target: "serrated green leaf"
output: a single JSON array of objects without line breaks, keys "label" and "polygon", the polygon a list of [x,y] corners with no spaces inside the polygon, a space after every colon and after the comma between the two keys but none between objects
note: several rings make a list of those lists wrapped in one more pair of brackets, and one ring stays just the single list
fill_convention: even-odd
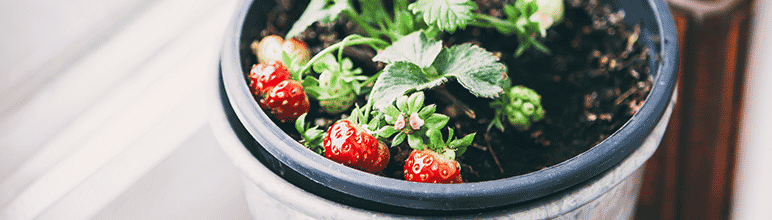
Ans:
[{"label": "serrated green leaf", "polygon": [[452,147],[450,148],[455,148],[456,157],[461,156],[467,149],[472,143],[476,133],[472,133],[472,134],[467,135],[461,139],[459,139],[452,141],[450,145]]},{"label": "serrated green leaf", "polygon": [[441,114],[432,114],[431,116],[426,119],[425,120],[425,125],[429,126],[429,128],[439,129],[444,128],[448,121],[449,121],[449,117],[445,115]]},{"label": "serrated green leaf", "polygon": [[386,116],[397,117],[400,113],[400,111],[393,105],[388,105],[382,109],[384,114],[388,115]]},{"label": "serrated green leaf", "polygon": [[361,19],[369,23],[375,23],[382,19],[388,19],[388,14],[386,13],[381,0],[359,0],[360,4],[361,11]]},{"label": "serrated green leaf", "polygon": [[391,147],[392,146],[396,146],[402,143],[403,142],[407,135],[404,133],[400,133],[402,132],[398,133],[397,134],[394,138],[393,138]]},{"label": "serrated green leaf", "polygon": [[463,137],[462,139],[457,139],[452,141],[449,146],[453,148],[463,147],[471,145],[476,133],[472,133]]},{"label": "serrated green leaf", "polygon": [[382,137],[386,138],[390,137],[399,131],[392,126],[385,126],[383,127],[377,131],[378,132],[376,133]]},{"label": "serrated green leaf", "polygon": [[374,114],[372,119],[368,124],[368,128],[371,128],[369,129],[374,130],[381,127],[381,123],[383,115],[384,114],[378,113],[376,114]]},{"label": "serrated green leaf", "polygon": [[491,53],[477,46],[469,44],[463,44],[454,46],[441,52],[437,58],[434,65],[439,73],[446,76],[452,76],[456,78],[458,82],[476,96],[488,98],[497,97],[503,90],[500,86],[500,81],[502,80],[506,70],[504,65],[498,62],[498,58]]},{"label": "serrated green leaf", "polygon": [[343,10],[350,9],[351,6],[347,0],[312,0],[308,5],[303,13],[294,24],[292,28],[288,32],[285,38],[290,39],[304,31],[304,30],[315,22],[319,21],[328,23],[334,21]]},{"label": "serrated green leaf", "polygon": [[424,148],[424,143],[423,139],[419,136],[415,134],[412,134],[407,136],[409,146],[414,149],[419,150],[423,150]]},{"label": "serrated green leaf", "polygon": [[417,31],[401,38],[385,49],[379,52],[372,60],[387,63],[394,63],[398,61],[405,61],[413,63],[421,68],[425,68],[431,65],[442,49],[442,41],[435,41],[427,38],[423,32]]},{"label": "serrated green leaf", "polygon": [[402,112],[407,112],[408,110],[408,96],[401,96],[397,98],[396,103],[397,108]]},{"label": "serrated green leaf", "polygon": [[464,29],[468,23],[473,20],[473,11],[477,9],[477,5],[473,1],[467,0],[419,0],[409,5],[409,8],[413,13],[422,15],[423,19],[427,24],[437,26],[440,30],[452,33],[458,28]]},{"label": "serrated green leaf", "polygon": [[415,20],[412,14],[409,12],[405,10],[397,10],[395,13],[395,23],[400,35],[404,35],[409,33],[415,30]]},{"label": "serrated green leaf", "polygon": [[436,109],[436,105],[432,104],[424,107],[418,112],[419,118],[424,119],[425,119],[434,113],[435,113]]},{"label": "serrated green leaf", "polygon": [[328,93],[325,88],[319,87],[319,83],[317,79],[313,77],[309,76],[305,78],[304,79],[302,83],[305,93],[310,97],[316,99],[317,99],[323,94],[324,94]]},{"label": "serrated green leaf", "polygon": [[295,127],[298,132],[302,134],[305,133],[304,124],[305,126],[305,118],[307,115],[307,113],[304,113],[297,118],[295,122]]},{"label": "serrated green leaf", "polygon": [[429,145],[431,149],[435,149],[444,147],[445,146],[442,140],[442,136],[440,131],[439,129],[429,128],[431,129],[427,130],[427,134],[429,138],[430,143]]},{"label": "serrated green leaf", "polygon": [[450,146],[451,140],[453,139],[454,131],[453,129],[449,127],[448,130],[448,137],[446,142],[446,146]]},{"label": "serrated green leaf", "polygon": [[424,101],[425,98],[424,93],[419,91],[419,92],[412,93],[408,99],[408,112],[409,114],[416,113],[423,107]]},{"label": "serrated green leaf", "polygon": [[425,76],[418,65],[404,61],[398,61],[394,63],[387,65],[379,77],[372,89],[371,96],[374,100],[374,106],[378,109],[382,109],[386,106],[391,104],[395,100],[409,91],[420,90],[435,87],[447,81],[447,77],[438,77],[431,79]]}]

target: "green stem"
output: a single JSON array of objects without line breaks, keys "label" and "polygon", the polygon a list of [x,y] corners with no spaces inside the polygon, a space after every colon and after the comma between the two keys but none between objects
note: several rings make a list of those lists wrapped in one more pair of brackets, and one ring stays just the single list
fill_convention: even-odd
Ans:
[{"label": "green stem", "polygon": [[[504,20],[501,19],[493,16],[481,14],[473,14],[473,19],[471,23],[468,24],[480,27],[488,28],[492,28],[497,26],[501,27],[512,28],[517,29],[517,26],[511,22]],[[489,23],[484,23],[487,22]]]},{"label": "green stem", "polygon": [[381,32],[374,29],[368,24],[363,20],[361,18],[353,9],[349,8],[344,10],[343,9],[343,13],[347,15],[346,16],[350,18],[360,26],[367,33],[369,37],[378,37]]},{"label": "green stem", "polygon": [[[362,84],[363,85],[367,85],[377,80],[383,71],[379,71]],[[373,95],[372,91],[368,94],[367,99],[366,106],[371,106],[375,103],[373,103],[372,95]]]},{"label": "green stem", "polygon": [[332,45],[322,50],[306,63],[306,64],[299,72],[300,77],[305,73],[310,70],[314,63],[318,60],[324,55],[330,53],[336,49],[354,45],[365,44],[370,46],[377,50],[382,49],[384,47],[375,46],[379,44],[385,46],[389,45],[389,43],[383,40],[375,38],[364,37],[357,35],[352,35],[349,37],[357,39],[352,39],[346,42],[342,41]]},{"label": "green stem", "polygon": [[407,0],[395,0],[394,3],[395,9],[397,8],[405,10],[407,10],[408,7]]}]

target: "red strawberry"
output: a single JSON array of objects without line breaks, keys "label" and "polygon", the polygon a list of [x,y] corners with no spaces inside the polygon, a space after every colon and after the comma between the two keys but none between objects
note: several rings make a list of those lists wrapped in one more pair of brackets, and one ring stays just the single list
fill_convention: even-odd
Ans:
[{"label": "red strawberry", "polygon": [[344,119],[337,122],[330,127],[323,138],[323,145],[325,149],[325,156],[330,159],[346,166],[350,167],[371,173],[377,173],[383,170],[386,166],[389,160],[390,156],[389,150],[384,143],[378,141],[374,136],[369,134],[353,122],[347,119]]},{"label": "red strawberry", "polygon": [[308,112],[310,106],[308,98],[306,95],[300,82],[291,80],[285,80],[277,84],[269,93],[264,95],[265,98],[261,99],[260,102],[261,106],[269,108],[271,113],[278,119],[283,122],[293,122],[301,115]]},{"label": "red strawberry", "polygon": [[259,97],[263,96],[267,94],[277,85],[281,82],[285,80],[290,79],[291,75],[287,69],[285,65],[278,61],[273,60],[266,63],[262,63],[253,65],[249,76],[251,81],[250,88],[255,96]]},{"label": "red strawberry", "polygon": [[407,159],[404,168],[405,179],[409,181],[431,183],[462,183],[463,181],[460,175],[460,167],[457,161],[443,157],[434,151],[428,150],[413,150]]}]

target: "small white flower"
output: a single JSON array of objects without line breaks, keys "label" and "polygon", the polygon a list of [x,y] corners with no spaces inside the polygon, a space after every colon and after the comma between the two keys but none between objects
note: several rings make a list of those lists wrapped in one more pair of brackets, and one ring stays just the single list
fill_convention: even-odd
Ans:
[{"label": "small white flower", "polygon": [[409,119],[410,126],[415,130],[419,130],[424,124],[424,120],[419,117],[417,113],[412,113]]},{"label": "small white flower", "polygon": [[396,130],[400,130],[404,128],[405,126],[405,122],[404,115],[405,114],[401,113],[400,114],[397,118],[394,127]]}]

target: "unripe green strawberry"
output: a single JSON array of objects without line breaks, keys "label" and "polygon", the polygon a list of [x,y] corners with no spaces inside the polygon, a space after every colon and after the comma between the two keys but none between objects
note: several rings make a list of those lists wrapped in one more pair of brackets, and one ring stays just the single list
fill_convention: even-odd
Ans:
[{"label": "unripe green strawberry", "polygon": [[520,86],[515,86],[506,91],[504,98],[504,114],[511,125],[520,130],[525,130],[529,129],[533,122],[539,121],[544,118],[545,112],[541,104],[541,97],[534,90],[518,85]]},{"label": "unripe green strawberry", "polygon": [[357,124],[348,119],[344,119],[337,122],[330,127],[326,133],[323,139],[324,152],[326,157],[343,165],[371,173],[377,173],[382,171],[386,166],[390,157],[390,152],[384,143],[377,140],[373,135],[369,134]]},{"label": "unripe green strawberry", "polygon": [[320,74],[318,80],[312,80],[307,89],[311,92],[313,98],[317,99],[322,110],[330,114],[339,114],[349,109],[353,106],[357,95],[365,85],[362,83],[368,79],[368,77],[360,75],[363,71],[359,68],[353,68],[353,62],[348,58],[344,58],[339,62],[332,54],[325,54],[313,64],[313,70]]},{"label": "unripe green strawberry", "polygon": [[320,100],[319,103],[320,107],[326,112],[330,114],[338,114],[344,111],[349,109],[353,105],[356,95],[352,92],[347,92],[346,94],[337,99],[327,100]]},{"label": "unripe green strawberry", "polygon": [[404,178],[409,181],[429,183],[462,183],[463,181],[460,175],[460,166],[458,162],[452,159],[447,158],[431,150],[413,150],[406,160],[404,167]]}]

